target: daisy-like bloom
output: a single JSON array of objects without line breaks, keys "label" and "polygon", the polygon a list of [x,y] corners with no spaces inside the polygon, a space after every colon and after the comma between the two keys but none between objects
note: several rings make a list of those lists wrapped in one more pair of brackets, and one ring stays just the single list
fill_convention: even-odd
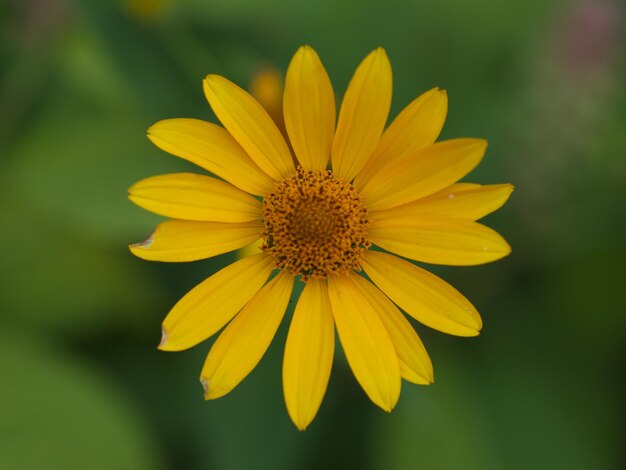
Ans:
[{"label": "daisy-like bloom", "polygon": [[306,283],[295,307],[284,351],[283,385],[287,411],[298,429],[305,429],[318,411],[328,383],[334,354],[336,329],[350,367],[368,397],[383,410],[390,412],[398,400],[402,379],[417,384],[433,383],[433,368],[425,348],[403,312],[425,325],[451,335],[475,336],[482,327],[481,317],[471,303],[450,285],[404,258],[442,265],[475,265],[497,260],[511,251],[502,236],[475,221],[503,205],[513,186],[457,183],[480,162],[488,145],[483,139],[463,138],[436,142],[447,113],[447,93],[435,88],[414,99],[385,130],[392,93],[392,69],[383,48],[376,49],[364,59],[351,79],[336,120],[335,98],[331,82],[315,50],[305,45],[294,55],[286,74],[283,104],[284,124],[294,155],[275,122],[250,94],[221,76],[207,75],[203,85],[207,100],[224,127],[194,119],[161,120],[149,129],[148,136],[159,148],[194,163],[218,177],[186,173],[157,176],[140,181],[130,188],[130,200],[148,210],[172,219],[161,223],[146,241],[129,246],[133,254],[144,259],[171,262],[200,260],[235,250],[257,241],[262,252],[238,260],[197,285],[174,306],[163,322],[161,351],[179,351],[195,346],[224,328],[211,348],[200,376],[206,399],[220,398],[240,383],[260,361],[280,325],[297,279]]}]

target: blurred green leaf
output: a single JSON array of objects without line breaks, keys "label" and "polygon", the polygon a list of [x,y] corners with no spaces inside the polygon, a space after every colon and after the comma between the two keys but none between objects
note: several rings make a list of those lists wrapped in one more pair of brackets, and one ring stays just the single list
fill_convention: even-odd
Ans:
[{"label": "blurred green leaf", "polygon": [[120,112],[130,109],[137,109],[140,105],[138,97],[134,94],[126,75],[115,60],[115,54],[109,48],[105,41],[93,31],[82,25],[75,25],[73,29],[67,32],[64,41],[64,53],[62,57],[60,75],[65,85],[82,100],[90,102],[95,106]]},{"label": "blurred green leaf", "polygon": [[5,247],[12,247],[3,254],[3,268],[11,273],[11,282],[0,283],[0,308],[5,320],[29,325],[33,330],[44,331],[49,329],[53,331],[81,335],[99,328],[106,329],[121,325],[137,327],[142,320],[148,321],[147,312],[157,310],[162,297],[161,291],[155,288],[156,283],[154,274],[133,257],[124,246],[108,247],[80,237],[60,217],[30,208],[11,199],[3,198],[0,216],[7,222],[0,232],[0,244]]},{"label": "blurred green leaf", "polygon": [[37,123],[19,141],[10,153],[2,177],[4,191],[9,197],[44,213],[47,218],[60,220],[66,231],[76,237],[86,237],[95,241],[124,245],[145,238],[159,218],[135,207],[127,198],[127,188],[139,178],[186,167],[163,152],[154,149],[144,134],[151,123],[138,117],[114,115],[84,115],[77,105],[53,102]]},{"label": "blurred green leaf", "polygon": [[486,415],[485,405],[476,382],[463,373],[462,368],[451,366],[447,357],[435,361],[435,384],[427,387],[414,385],[404,382],[400,402],[392,414],[379,417],[375,424],[378,428],[375,439],[377,462],[375,468],[392,470],[410,468],[479,470],[513,468],[505,464],[497,445],[496,437],[497,429]]},{"label": "blurred green leaf", "polygon": [[21,332],[11,332],[2,327],[0,331],[0,367],[3,377],[0,393],[0,450],[3,468],[34,470],[47,468],[80,469],[118,469],[149,470],[162,468],[159,449],[141,415],[137,413],[136,407],[107,376],[87,361],[74,357]]},{"label": "blurred green leaf", "polygon": [[[537,351],[524,351],[524,342],[531,339],[526,337],[517,339],[507,338],[509,345],[501,347],[499,356],[490,356],[487,363],[481,363],[478,357],[471,355],[465,361],[457,355],[436,354],[436,348],[431,348],[431,353],[435,359],[435,384],[429,387],[418,387],[404,383],[400,403],[390,416],[381,417],[377,423],[377,454],[379,458],[376,468],[387,469],[422,468],[435,469],[483,470],[545,468],[566,468],[570,469],[611,468],[612,457],[600,449],[595,439],[590,439],[584,426],[589,413],[596,419],[604,419],[593,412],[577,412],[586,400],[577,388],[576,375],[562,374],[556,378],[551,360],[542,361]],[[486,370],[476,371],[477,367],[486,367]],[[599,392],[592,390],[587,391],[594,394]],[[587,395],[587,400],[596,395]]]}]

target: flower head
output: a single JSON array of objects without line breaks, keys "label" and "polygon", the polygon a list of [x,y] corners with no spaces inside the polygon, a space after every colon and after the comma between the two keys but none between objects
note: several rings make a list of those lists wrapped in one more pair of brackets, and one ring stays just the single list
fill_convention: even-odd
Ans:
[{"label": "flower head", "polygon": [[482,160],[487,142],[479,139],[454,139],[435,143],[446,117],[447,95],[436,87],[418,97],[385,129],[391,101],[392,71],[385,51],[379,48],[368,55],[357,69],[344,96],[337,121],[333,88],[319,57],[312,48],[303,45],[294,56],[286,75],[283,106],[284,124],[290,146],[264,108],[248,93],[221,76],[208,75],[204,82],[205,95],[223,127],[195,119],[162,120],[150,128],[148,136],[161,149],[192,162],[219,177],[184,173],[150,177],[130,187],[130,199],[143,208],[172,219],[160,224],[147,241],[129,247],[140,258],[162,261],[193,261],[232,251],[256,241],[263,251],[237,261],[209,277],[181,299],[164,319],[160,350],[177,351],[193,347],[225,327],[210,350],[201,374],[206,400],[221,397],[238,385],[262,358],[285,314],[295,279],[305,282],[291,321],[284,354],[283,385],[288,413],[298,428],[305,429],[317,413],[326,389],[333,360],[336,328],[351,369],[370,400],[388,412],[397,404],[402,380],[424,385],[434,381],[431,361],[414,328],[400,310],[429,327],[458,336],[476,336],[483,325],[479,314],[467,299],[446,282],[403,258],[446,265],[475,265],[497,260],[511,251],[499,234],[475,221],[505,204],[513,186],[457,183]]}]

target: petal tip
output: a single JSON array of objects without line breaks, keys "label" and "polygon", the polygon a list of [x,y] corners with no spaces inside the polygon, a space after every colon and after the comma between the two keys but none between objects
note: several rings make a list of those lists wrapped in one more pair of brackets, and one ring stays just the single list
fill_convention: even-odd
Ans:
[{"label": "petal tip", "polygon": [[302,432],[305,431],[310,423],[310,421],[294,420],[293,422],[297,429]]},{"label": "petal tip", "polygon": [[163,119],[154,123],[147,128],[146,133],[146,134],[149,138],[155,134],[161,129],[165,126],[166,126],[168,121],[172,121],[172,119]]},{"label": "petal tip", "polygon": [[134,252],[140,249],[143,250],[149,249],[152,245],[154,241],[154,235],[156,230],[154,230],[149,236],[148,238],[143,241],[139,242],[129,245],[129,248],[131,252],[136,253]]},{"label": "petal tip", "polygon": [[203,398],[208,401],[211,397],[210,396],[210,379],[207,378],[202,376],[200,379],[200,382],[202,386],[203,390]]},{"label": "petal tip", "polygon": [[205,376],[201,376],[200,380],[203,390],[203,396],[204,400],[211,400],[219,398],[226,393],[216,393],[215,387],[213,385],[211,378]]},{"label": "petal tip", "polygon": [[371,51],[366,57],[363,62],[370,60],[374,62],[381,60],[387,62],[389,62],[388,56],[385,49],[381,46],[378,46],[378,47]]},{"label": "petal tip", "polygon": [[158,124],[160,123],[155,123],[147,129],[146,133],[146,137],[156,146],[159,147],[158,141],[163,138],[162,134],[160,132],[161,128]]},{"label": "petal tip", "polygon": [[167,341],[169,337],[167,330],[163,327],[162,326],[161,333],[161,339],[159,344],[157,347],[158,350],[164,351],[168,351],[169,349],[167,346]]},{"label": "petal tip", "polygon": [[483,326],[482,318],[477,310],[473,306],[467,307],[467,311],[472,321],[473,325],[469,326],[470,332],[467,336],[478,336]]},{"label": "petal tip", "polygon": [[[391,395],[382,399],[385,400],[378,405],[384,412],[391,413],[397,404],[399,400],[400,394],[400,390],[393,391],[389,390]],[[401,384],[400,377],[399,378],[400,385]]]},{"label": "petal tip", "polygon": [[503,238],[502,239],[502,257],[504,257],[510,255],[512,251],[512,248],[508,242]]},{"label": "petal tip", "polygon": [[203,86],[206,92],[207,89],[212,91],[214,86],[219,84],[217,83],[226,79],[224,79],[224,78],[219,75],[215,74],[207,74],[203,80]]},{"label": "petal tip", "polygon": [[474,337],[479,336],[481,331],[482,325],[481,325],[475,329],[469,329],[465,335],[463,336],[470,337]]},{"label": "petal tip", "polygon": [[386,51],[383,47],[379,46],[372,53],[372,58],[374,62],[378,62],[378,64],[386,69],[390,69],[390,61]]},{"label": "petal tip", "polygon": [[395,405],[396,404],[387,403],[383,405],[385,406],[381,406],[381,409],[387,413],[391,413],[392,412]]},{"label": "petal tip", "polygon": [[432,365],[432,362],[429,361],[426,365],[425,363],[425,369],[423,377],[426,381],[427,383],[423,385],[429,385],[433,384],[435,380],[434,377],[434,369]]},{"label": "petal tip", "polygon": [[314,49],[314,48],[307,44],[305,44],[300,46],[293,56],[292,61],[300,62],[313,60],[314,61],[319,57]]},{"label": "petal tip", "polygon": [[168,352],[178,352],[189,348],[191,346],[186,346],[176,342],[177,341],[171,342],[170,339],[170,334],[163,325],[162,327],[162,334],[160,342],[157,348],[159,351]]}]

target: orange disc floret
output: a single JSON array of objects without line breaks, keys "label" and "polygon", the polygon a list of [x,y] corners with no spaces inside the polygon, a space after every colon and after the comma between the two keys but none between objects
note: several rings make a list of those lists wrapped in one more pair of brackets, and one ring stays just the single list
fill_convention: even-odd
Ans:
[{"label": "orange disc floret", "polygon": [[277,183],[274,190],[264,198],[264,221],[265,225],[263,250],[274,257],[278,268],[287,270],[295,275],[300,275],[303,280],[310,278],[325,278],[330,275],[360,269],[360,259],[362,254],[371,245],[365,236],[368,223],[368,212],[354,187],[333,175],[331,171],[317,172],[298,168],[296,174]]}]

